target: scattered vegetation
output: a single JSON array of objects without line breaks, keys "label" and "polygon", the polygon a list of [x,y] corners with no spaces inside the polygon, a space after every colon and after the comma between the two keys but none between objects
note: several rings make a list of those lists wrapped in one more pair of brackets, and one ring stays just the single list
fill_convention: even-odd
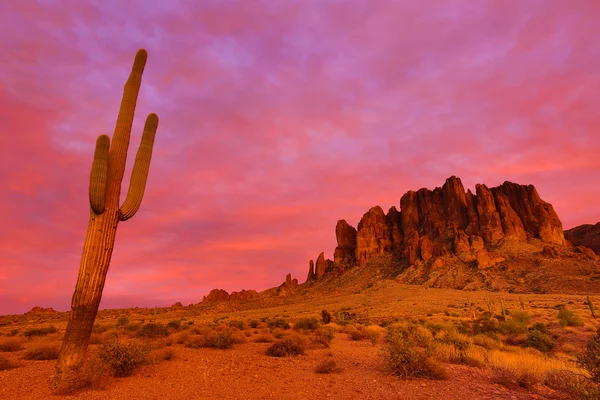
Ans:
[{"label": "scattered vegetation", "polygon": [[23,345],[21,341],[15,338],[3,338],[1,339],[0,340],[0,352],[14,352],[19,351],[23,349]]},{"label": "scattered vegetation", "polygon": [[579,316],[573,311],[564,307],[563,309],[559,310],[557,317],[561,326],[570,326],[572,327],[583,326],[583,322]]},{"label": "scattered vegetation", "polygon": [[315,371],[317,373],[323,374],[327,374],[335,372],[338,370],[336,362],[333,360],[327,360],[316,366]]},{"label": "scattered vegetation", "polygon": [[29,329],[24,332],[23,331],[23,336],[29,337],[36,336],[45,336],[49,334],[56,333],[57,329],[53,326],[48,326],[50,327],[35,328]]},{"label": "scattered vegetation", "polygon": [[164,337],[168,335],[168,332],[166,326],[158,323],[149,323],[140,327],[136,332],[136,336],[140,338],[147,338],[151,339],[160,337]]},{"label": "scattered vegetation", "polygon": [[58,358],[60,347],[60,343],[37,343],[26,349],[22,357],[27,360],[54,360]]},{"label": "scattered vegetation", "polygon": [[149,347],[140,344],[134,341],[125,344],[116,339],[100,342],[98,354],[99,359],[107,364],[112,369],[114,376],[123,377],[131,375],[134,370],[147,363],[147,357],[150,351]]}]

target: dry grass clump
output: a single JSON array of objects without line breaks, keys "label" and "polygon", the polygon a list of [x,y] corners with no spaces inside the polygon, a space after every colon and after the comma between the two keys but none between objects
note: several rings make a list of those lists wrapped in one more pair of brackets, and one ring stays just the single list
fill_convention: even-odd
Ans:
[{"label": "dry grass clump", "polygon": [[26,349],[23,355],[23,359],[30,360],[57,360],[60,348],[60,343],[37,343],[32,345]]},{"label": "dry grass clump", "polygon": [[522,350],[520,349],[514,352],[507,352],[496,350],[491,350],[487,356],[488,363],[493,373],[493,380],[496,382],[506,386],[520,386],[526,388],[530,388],[537,384],[543,383],[546,379],[549,371],[569,371],[576,374],[582,374],[583,371],[573,365],[561,360],[545,357],[540,352],[530,349]]},{"label": "dry grass clump", "polygon": [[19,351],[23,349],[23,345],[21,341],[16,338],[0,338],[0,352],[14,352]]},{"label": "dry grass clump", "polygon": [[12,369],[19,367],[20,365],[2,354],[0,354],[0,371]]},{"label": "dry grass clump", "polygon": [[157,323],[149,323],[142,326],[137,330],[135,335],[140,338],[146,338],[153,339],[161,337],[164,337],[168,335],[167,327],[165,325]]},{"label": "dry grass clump", "polygon": [[329,348],[331,343],[335,336],[335,329],[327,325],[320,328],[316,331],[314,335],[311,339],[311,343],[325,348]]},{"label": "dry grass clump", "polygon": [[224,330],[220,332],[216,332],[212,331],[205,336],[199,335],[188,336],[184,345],[189,348],[208,348],[227,349],[233,347],[237,340],[242,340],[238,337],[237,339],[230,330]]},{"label": "dry grass clump", "polygon": [[312,318],[304,317],[297,321],[294,325],[294,330],[298,330],[315,331],[319,326],[319,322],[316,318]]},{"label": "dry grass clump", "polygon": [[547,387],[551,388],[557,392],[563,394],[567,398],[592,400],[600,398],[600,388],[584,376],[572,372],[567,370],[551,370],[546,373],[546,378],[544,383]]},{"label": "dry grass clump", "polygon": [[575,327],[579,327],[584,325],[584,324],[580,317],[574,311],[564,308],[558,311],[557,317],[561,326]]},{"label": "dry grass clump", "polygon": [[128,376],[132,374],[134,370],[147,363],[148,361],[147,357],[150,350],[149,346],[142,345],[134,341],[124,344],[116,338],[114,339],[100,343],[98,354],[98,358],[105,363],[112,369],[114,376],[121,377]]},{"label": "dry grass clump", "polygon": [[57,395],[66,395],[75,393],[82,390],[92,389],[97,390],[104,390],[108,388],[112,380],[111,372],[109,366],[101,361],[98,357],[89,357],[81,369],[76,371],[69,371],[59,379],[56,377],[52,380],[51,387],[53,393]]},{"label": "dry grass clump", "polygon": [[266,355],[274,357],[285,357],[299,355],[303,355],[305,350],[304,345],[304,341],[299,337],[292,337],[279,340],[268,347],[266,351]]},{"label": "dry grass clump", "polygon": [[152,355],[154,359],[159,361],[162,360],[166,361],[170,361],[174,359],[176,354],[175,350],[171,347],[166,347],[168,348],[157,349],[159,350],[154,351]]}]

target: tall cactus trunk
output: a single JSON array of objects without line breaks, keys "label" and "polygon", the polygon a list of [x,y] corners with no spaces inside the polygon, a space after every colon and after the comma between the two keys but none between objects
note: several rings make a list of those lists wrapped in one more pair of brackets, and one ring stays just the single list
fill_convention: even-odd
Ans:
[{"label": "tall cactus trunk", "polygon": [[72,299],[70,316],[56,366],[55,385],[63,379],[68,379],[69,372],[77,371],[83,365],[93,326],[98,310],[113,250],[118,223],[134,216],[140,206],[144,192],[158,120],[156,114],[150,114],[147,118],[140,146],[138,150],[130,181],[130,185],[125,202],[119,207],[120,193],[135,108],[147,55],[146,51],[142,49],[137,53],[131,73],[125,85],[124,91],[112,143],[106,134],[98,138],[91,171],[89,191],[90,205],[90,218],[76,286]]}]

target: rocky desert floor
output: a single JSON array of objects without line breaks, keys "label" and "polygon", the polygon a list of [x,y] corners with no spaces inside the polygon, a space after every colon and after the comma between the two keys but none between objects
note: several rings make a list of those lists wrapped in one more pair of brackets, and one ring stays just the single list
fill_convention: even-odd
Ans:
[{"label": "rocky desert floor", "polygon": [[[56,355],[67,320],[67,313],[33,313],[0,317],[0,399],[9,399],[323,399],[560,399],[579,398],[592,387],[586,379],[587,373],[574,362],[599,325],[592,316],[585,295],[515,294],[479,291],[469,292],[400,285],[392,281],[383,281],[362,289],[290,297],[281,304],[248,309],[248,305],[240,304],[143,309],[101,310],[91,340],[87,387],[69,394],[53,394],[49,388]],[[99,360],[97,354],[106,352],[107,343],[143,350],[145,361],[128,376],[116,377],[109,360]],[[419,372],[411,374],[389,363],[395,345],[412,350],[435,366],[433,374]],[[284,340],[302,348],[303,354],[274,357],[267,354],[269,348]],[[531,340],[533,327],[545,326],[546,348]],[[557,316],[565,308],[576,320],[568,324]],[[323,324],[322,309],[330,313],[332,322]],[[403,339],[394,343],[394,332]]]}]

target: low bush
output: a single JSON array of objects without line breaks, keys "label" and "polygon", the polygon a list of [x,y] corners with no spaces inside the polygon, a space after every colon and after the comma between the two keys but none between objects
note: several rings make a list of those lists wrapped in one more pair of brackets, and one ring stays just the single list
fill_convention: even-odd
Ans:
[{"label": "low bush", "polygon": [[124,344],[116,338],[114,339],[100,343],[98,353],[99,359],[108,365],[112,370],[114,375],[118,377],[123,377],[131,375],[134,370],[147,363],[147,358],[150,348],[134,341]]},{"label": "low bush", "polygon": [[162,324],[156,323],[149,323],[142,326],[136,331],[136,336],[140,338],[147,338],[152,339],[167,336],[168,332],[166,326]]},{"label": "low bush", "polygon": [[23,349],[23,345],[21,341],[15,338],[3,338],[1,339],[0,340],[0,352],[14,352],[19,351]]},{"label": "low bush", "polygon": [[0,353],[0,371],[2,371],[12,369],[19,367],[19,364],[18,364],[4,355]]},{"label": "low bush", "polygon": [[118,318],[116,324],[117,327],[123,327],[129,325],[130,320],[129,319],[128,317],[123,315]]},{"label": "low bush", "polygon": [[286,320],[281,318],[279,318],[272,320],[268,321],[268,327],[271,329],[280,328],[278,329],[283,329],[285,330],[290,329],[290,325]]},{"label": "low bush", "polygon": [[235,339],[230,331],[226,330],[226,331],[219,332],[208,338],[207,342],[210,347],[221,349],[227,349],[232,347],[235,342]]},{"label": "low bush", "polygon": [[256,320],[252,320],[249,322],[249,326],[254,329],[258,328],[259,324],[260,326],[260,321]]},{"label": "low bush", "polygon": [[181,329],[181,321],[179,320],[172,320],[167,323],[166,328],[167,330],[171,329],[172,330],[177,331]]},{"label": "low bush", "polygon": [[573,311],[569,309],[565,308],[558,311],[557,317],[561,326],[583,326],[583,322],[579,316]]},{"label": "low bush", "polygon": [[272,335],[268,334],[262,334],[255,336],[252,340],[253,342],[258,343],[271,343],[275,341],[275,340]]},{"label": "low bush", "polygon": [[294,324],[294,330],[304,330],[313,331],[319,328],[319,321],[315,318],[311,318],[305,317],[303,318],[302,318]]},{"label": "low bush", "polygon": [[388,331],[386,337],[387,342],[382,351],[383,360],[387,368],[395,374],[403,378],[414,377],[419,377],[431,379],[447,379],[448,376],[446,370],[431,358],[433,337],[430,331],[420,325],[412,324],[402,325],[396,324],[388,327]]},{"label": "low bush", "polygon": [[333,360],[328,360],[321,363],[315,368],[315,372],[317,373],[324,374],[332,373],[337,371],[337,366],[335,361]]},{"label": "low bush", "polygon": [[305,349],[303,343],[299,340],[292,338],[288,338],[279,340],[268,347],[266,351],[266,355],[274,357],[286,357],[291,356],[300,355],[304,354]]},{"label": "low bush", "polygon": [[39,343],[32,346],[26,349],[23,355],[23,358],[29,360],[57,360],[60,348],[60,343]]},{"label": "low bush", "polygon": [[29,329],[24,332],[23,331],[23,336],[29,337],[36,336],[45,336],[52,333],[56,333],[57,329],[53,326],[48,326],[50,327],[36,328]]},{"label": "low bush", "polygon": [[598,328],[595,334],[591,336],[589,340],[586,343],[583,353],[577,356],[578,365],[582,368],[587,371],[593,382],[600,383],[600,328]]},{"label": "low bush", "polygon": [[331,321],[331,314],[327,311],[322,309],[321,314],[323,324],[329,324]]},{"label": "low bush", "polygon": [[237,328],[238,330],[242,331],[246,329],[246,326],[244,322],[239,320],[231,320],[228,325],[231,327]]},{"label": "low bush", "polygon": [[551,336],[538,330],[531,330],[528,334],[524,344],[525,347],[531,347],[543,352],[548,352],[552,350],[557,345],[554,341]]}]

